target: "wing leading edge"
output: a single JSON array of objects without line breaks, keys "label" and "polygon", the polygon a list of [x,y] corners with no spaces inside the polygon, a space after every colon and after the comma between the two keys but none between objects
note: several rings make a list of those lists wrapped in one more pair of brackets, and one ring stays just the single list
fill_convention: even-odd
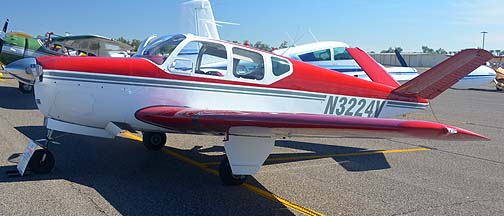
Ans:
[{"label": "wing leading edge", "polygon": [[305,136],[328,137],[368,137],[372,138],[381,137],[411,137],[425,139],[454,140],[466,141],[481,140],[490,140],[481,135],[460,128],[438,123],[425,121],[356,117],[348,117],[327,115],[309,114],[279,113],[232,111],[216,110],[200,110],[182,107],[160,106],[154,106],[141,109],[135,114],[136,118],[144,122],[165,128],[184,132],[205,133],[224,133],[228,132],[230,128],[247,126],[271,128],[273,132],[272,136],[283,137],[300,137]]}]

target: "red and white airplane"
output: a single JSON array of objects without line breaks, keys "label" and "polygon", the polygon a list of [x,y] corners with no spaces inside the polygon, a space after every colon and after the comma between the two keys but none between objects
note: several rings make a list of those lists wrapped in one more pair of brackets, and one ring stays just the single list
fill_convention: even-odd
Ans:
[{"label": "red and white airplane", "polygon": [[225,149],[226,155],[219,168],[221,180],[228,185],[237,185],[244,182],[246,176],[255,174],[271,152],[276,139],[302,137],[409,137],[450,140],[488,140],[481,135],[459,128],[439,123],[411,120],[386,119],[381,117],[403,114],[424,109],[428,106],[428,99],[432,99],[492,57],[488,51],[477,49],[465,50],[412,80],[400,85],[366,53],[357,48],[346,48],[373,81],[360,79],[270,53],[223,41],[189,35],[171,35],[152,39],[143,45],[136,58],[83,57],[46,57],[22,59],[7,66],[6,70],[21,81],[34,85],[36,104],[45,117],[48,134],[38,161],[29,165],[34,172],[50,172],[54,163],[54,157],[46,148],[53,139],[52,132],[57,131],[101,137],[113,138],[123,129],[143,132],[143,143],[149,150],[160,150],[166,143],[166,133],[210,134],[225,137]]}]

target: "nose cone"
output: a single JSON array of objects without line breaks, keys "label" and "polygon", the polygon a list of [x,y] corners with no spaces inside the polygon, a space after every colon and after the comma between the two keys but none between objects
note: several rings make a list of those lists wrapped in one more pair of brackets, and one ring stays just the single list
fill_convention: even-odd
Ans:
[{"label": "nose cone", "polygon": [[36,64],[36,59],[34,58],[24,58],[13,62],[5,67],[5,71],[6,71],[21,82],[27,84],[33,85],[35,82],[35,78],[39,76],[41,69],[39,72],[39,67],[41,67]]}]

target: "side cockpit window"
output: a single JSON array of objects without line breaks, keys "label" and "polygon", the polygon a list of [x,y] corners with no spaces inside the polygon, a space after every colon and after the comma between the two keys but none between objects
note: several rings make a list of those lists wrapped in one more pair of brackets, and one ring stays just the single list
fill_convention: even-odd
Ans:
[{"label": "side cockpit window", "polygon": [[235,77],[240,78],[256,80],[262,80],[264,77],[264,63],[263,56],[259,53],[252,51],[240,48],[235,47],[232,49],[233,55],[233,73]]},{"label": "side cockpit window", "polygon": [[144,46],[135,56],[146,58],[159,65],[163,64],[164,62],[181,42],[186,38],[182,35],[167,35],[169,36],[158,37],[153,39]]},{"label": "side cockpit window", "polygon": [[333,49],[334,53],[334,60],[353,60],[352,56],[347,52],[346,47],[337,47]]},{"label": "side cockpit window", "polygon": [[279,76],[288,72],[291,71],[291,67],[288,61],[287,60],[276,57],[271,57],[272,65],[272,71],[275,76]]},{"label": "side cockpit window", "polygon": [[329,49],[323,49],[325,50],[320,50],[303,54],[299,55],[299,58],[303,61],[307,62],[318,61],[330,61],[331,59],[331,54]]},{"label": "side cockpit window", "polygon": [[169,67],[169,71],[188,73],[193,72],[196,74],[216,76],[220,76],[221,77],[225,75],[227,71],[227,54],[226,49],[224,45],[215,43],[207,42],[193,41],[184,46],[184,47],[177,55]]}]

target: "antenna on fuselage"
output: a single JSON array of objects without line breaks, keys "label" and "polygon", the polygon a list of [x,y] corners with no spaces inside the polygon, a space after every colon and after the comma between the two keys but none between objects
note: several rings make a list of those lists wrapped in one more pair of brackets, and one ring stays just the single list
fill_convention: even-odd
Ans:
[{"label": "antenna on fuselage", "polygon": [[315,41],[315,42],[319,42],[317,38],[315,36],[311,30],[312,29],[308,29],[308,31],[312,37]]},{"label": "antenna on fuselage", "polygon": [[297,46],[296,43],[288,32],[286,32],[287,35],[289,39],[290,39],[294,46]]}]

